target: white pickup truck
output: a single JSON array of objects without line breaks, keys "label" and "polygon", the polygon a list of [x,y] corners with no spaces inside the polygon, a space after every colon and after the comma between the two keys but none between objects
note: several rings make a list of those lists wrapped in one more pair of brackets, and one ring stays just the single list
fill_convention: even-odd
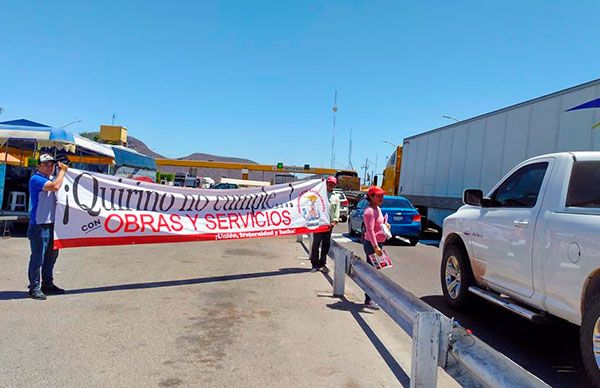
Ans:
[{"label": "white pickup truck", "polygon": [[442,290],[447,304],[458,309],[466,307],[475,295],[533,321],[540,320],[550,314],[580,326],[580,345],[583,363],[594,386],[600,387],[600,152],[565,152],[535,157],[520,164],[511,171],[484,198],[482,190],[465,190],[463,197],[465,205],[445,220],[443,225],[441,275]]}]

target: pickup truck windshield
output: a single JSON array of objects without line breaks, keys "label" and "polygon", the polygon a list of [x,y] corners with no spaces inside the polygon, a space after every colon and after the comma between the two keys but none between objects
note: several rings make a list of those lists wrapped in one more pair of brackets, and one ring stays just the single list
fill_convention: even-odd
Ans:
[{"label": "pickup truck windshield", "polygon": [[548,162],[541,162],[528,165],[521,168],[515,172],[501,184],[492,197],[492,207],[498,207],[523,208],[531,208],[535,206],[544,177],[548,166]]},{"label": "pickup truck windshield", "polygon": [[600,208],[600,161],[578,161],[573,166],[570,179],[566,203],[566,206],[571,207]]}]

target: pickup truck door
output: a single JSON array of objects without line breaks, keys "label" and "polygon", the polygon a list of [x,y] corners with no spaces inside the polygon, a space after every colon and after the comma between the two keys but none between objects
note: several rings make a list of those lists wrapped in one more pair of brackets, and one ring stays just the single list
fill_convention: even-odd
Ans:
[{"label": "pickup truck door", "polygon": [[549,159],[539,161],[520,167],[504,180],[492,193],[487,207],[482,207],[478,218],[474,223],[471,233],[471,243],[477,259],[483,266],[484,270],[481,276],[490,285],[494,285],[509,293],[514,292],[525,297],[533,296],[533,241],[536,223],[541,207],[543,196],[553,161]]}]

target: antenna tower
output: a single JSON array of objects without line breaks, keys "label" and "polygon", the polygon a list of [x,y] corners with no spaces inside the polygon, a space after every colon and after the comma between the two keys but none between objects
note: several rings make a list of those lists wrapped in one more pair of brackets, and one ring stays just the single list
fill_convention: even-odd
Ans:
[{"label": "antenna tower", "polygon": [[333,124],[332,131],[331,152],[331,168],[336,168],[334,167],[335,163],[335,154],[334,150],[335,142],[335,137],[336,117],[336,113],[338,109],[337,106],[337,91],[335,91],[334,98],[334,104],[332,109],[333,113]]}]

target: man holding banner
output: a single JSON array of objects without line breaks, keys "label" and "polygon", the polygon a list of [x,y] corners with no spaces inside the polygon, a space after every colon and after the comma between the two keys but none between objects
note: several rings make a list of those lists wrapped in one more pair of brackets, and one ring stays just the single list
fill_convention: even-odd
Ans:
[{"label": "man holding banner", "polygon": [[[56,192],[61,188],[65,174],[68,168],[65,164],[58,162],[49,154],[42,154],[39,159],[38,169],[30,179],[29,186],[31,208],[30,219],[27,236],[30,242],[31,252],[28,271],[29,283],[29,296],[34,299],[45,300],[47,294],[64,294],[64,290],[57,287],[53,282],[53,269],[58,256],[58,250],[53,249],[55,211],[56,203]],[[60,169],[55,179],[52,175],[56,163]]]},{"label": "man holding banner", "polygon": [[[236,190],[198,189],[166,186],[69,168],[47,154],[43,154],[37,171],[30,181],[30,196],[32,208],[28,233],[32,252],[29,265],[30,297],[43,300],[47,294],[61,294],[65,292],[53,283],[53,268],[58,255],[58,249],[92,246],[221,240],[274,237],[311,233],[327,235],[327,241],[323,241],[323,263],[328,250],[332,227],[337,223],[339,216],[339,198],[332,192],[337,182],[333,176],[326,182],[320,179],[306,180],[266,187]],[[60,168],[56,178],[51,177],[55,164]]]},{"label": "man holding banner", "polygon": [[[327,189],[327,194],[329,201],[329,206],[330,226],[329,230],[322,232],[313,234],[313,240],[310,257],[312,266],[311,272],[321,271],[326,274],[329,270],[326,266],[326,259],[329,251],[331,240],[332,230],[339,221],[339,211],[340,203],[339,196],[335,193],[333,191],[337,184],[337,180],[334,176],[329,176],[326,181]],[[319,252],[319,247],[321,248],[320,253]]]}]

